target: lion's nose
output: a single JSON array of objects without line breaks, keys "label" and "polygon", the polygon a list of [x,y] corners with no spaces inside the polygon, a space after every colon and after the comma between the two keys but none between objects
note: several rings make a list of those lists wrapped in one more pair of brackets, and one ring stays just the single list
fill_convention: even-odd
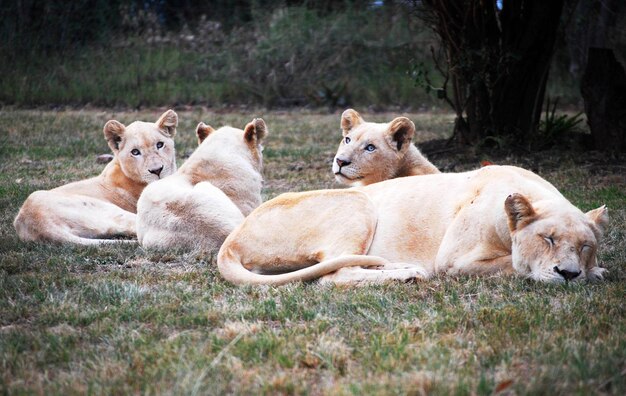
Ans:
[{"label": "lion's nose", "polygon": [[346,166],[351,164],[351,161],[343,160],[337,157],[336,159],[335,159],[338,166],[341,167]]},{"label": "lion's nose", "polygon": [[580,275],[582,271],[574,272],[575,271],[562,270],[557,267],[559,266],[555,266],[553,269],[567,281],[574,279]]},{"label": "lion's nose", "polygon": [[160,176],[161,171],[163,170],[163,166],[161,166],[161,167],[153,169],[149,169],[149,172],[153,174],[157,174],[155,175]]}]

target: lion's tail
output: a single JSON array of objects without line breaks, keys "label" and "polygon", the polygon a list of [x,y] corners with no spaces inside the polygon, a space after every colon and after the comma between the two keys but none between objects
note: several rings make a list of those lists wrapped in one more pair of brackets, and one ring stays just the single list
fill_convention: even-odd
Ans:
[{"label": "lion's tail", "polygon": [[221,274],[226,280],[235,284],[251,284],[282,285],[290,282],[305,281],[315,279],[344,267],[355,266],[376,266],[383,265],[388,262],[380,257],[360,255],[345,255],[323,261],[305,268],[282,274],[260,274],[250,271],[243,266],[239,256],[233,249],[228,246],[224,246],[220,251],[217,258],[217,262],[218,268]]}]

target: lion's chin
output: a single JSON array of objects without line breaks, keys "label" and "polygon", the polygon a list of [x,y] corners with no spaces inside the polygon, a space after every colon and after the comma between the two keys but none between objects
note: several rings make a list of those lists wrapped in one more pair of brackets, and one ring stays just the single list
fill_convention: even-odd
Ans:
[{"label": "lion's chin", "polygon": [[335,177],[336,181],[342,184],[351,186],[352,187],[356,187],[365,185],[361,179],[363,178],[349,178],[342,174],[335,174]]},{"label": "lion's chin", "polygon": [[343,182],[347,181],[352,183],[357,182],[358,182],[364,178],[365,177],[359,176],[353,176],[355,177],[348,176],[340,172],[335,172],[335,177],[338,181]]},{"label": "lion's chin", "polygon": [[528,274],[528,278],[541,282],[546,283],[553,283],[560,284],[569,282],[573,283],[582,281],[587,279],[587,277],[584,273],[580,275],[574,279],[567,281],[560,275],[556,273],[552,270],[541,270],[537,271],[534,271]]},{"label": "lion's chin", "polygon": [[160,174],[162,175],[149,174],[148,175],[144,175],[142,178],[144,183],[149,184],[159,180],[166,176],[167,175]]}]

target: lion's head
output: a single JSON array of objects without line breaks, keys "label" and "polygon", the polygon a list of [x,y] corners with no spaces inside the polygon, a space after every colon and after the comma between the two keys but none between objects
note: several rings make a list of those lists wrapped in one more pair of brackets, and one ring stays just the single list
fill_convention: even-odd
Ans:
[{"label": "lion's head", "polygon": [[608,211],[604,205],[585,214],[573,206],[550,200],[534,202],[532,205],[527,198],[520,194],[512,194],[504,201],[512,242],[512,257],[513,267],[517,272],[539,281],[552,282],[578,281],[584,279],[602,279],[603,269],[597,266],[597,249],[604,230],[608,223]]},{"label": "lion's head", "polygon": [[203,155],[206,159],[217,162],[223,159],[224,163],[224,167],[238,163],[245,163],[251,165],[256,171],[260,172],[262,168],[262,154],[263,148],[262,143],[267,133],[267,127],[263,119],[259,118],[255,118],[245,126],[244,130],[228,126],[222,127],[216,130],[210,126],[202,122],[197,125],[196,132],[198,139],[199,147],[197,151],[199,157]]},{"label": "lion's head", "polygon": [[227,126],[222,127],[217,130],[201,122],[197,127],[196,132],[200,146],[181,168],[181,172],[193,174],[192,178],[195,182],[208,181],[226,194],[245,216],[262,203],[261,192],[263,178],[261,174],[263,161],[263,148],[262,144],[268,132],[264,119],[256,118],[246,125],[243,130]]},{"label": "lion's head", "polygon": [[175,150],[173,138],[176,133],[176,128],[178,124],[178,115],[172,110],[168,110],[154,123],[136,121],[127,126],[115,120],[109,120],[105,125],[103,131],[108,144],[118,161],[122,170],[127,177],[138,182],[149,183],[170,175],[176,171]]},{"label": "lion's head", "polygon": [[388,123],[379,123],[365,122],[358,112],[349,108],[343,113],[341,118],[342,140],[333,161],[332,170],[337,180],[342,183],[352,185],[365,185],[389,179],[398,176],[400,169],[405,165],[404,158],[412,144],[412,139],[415,132],[415,126],[412,121],[405,117],[398,117]]}]

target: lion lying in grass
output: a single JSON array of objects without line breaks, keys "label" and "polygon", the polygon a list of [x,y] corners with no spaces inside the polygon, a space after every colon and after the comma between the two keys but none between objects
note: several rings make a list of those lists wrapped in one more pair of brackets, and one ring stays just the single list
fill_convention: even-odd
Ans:
[{"label": "lion lying in grass", "polygon": [[255,119],[242,130],[230,127],[223,127],[217,130],[202,123],[198,125],[196,131],[200,145],[174,175],[149,185],[142,194],[138,202],[137,235],[140,244],[145,247],[160,248],[177,248],[210,250],[219,248],[226,237],[255,208],[261,204],[262,174],[262,148],[261,143],[267,133],[266,123],[261,119]]},{"label": "lion lying in grass", "polygon": [[136,207],[138,198],[146,185],[171,174],[176,171],[174,137],[179,118],[174,111],[168,110],[154,123],[137,121],[126,126],[115,120],[108,121],[105,125],[103,131],[109,146],[114,154],[114,158],[105,168],[99,176],[61,186],[50,190],[33,192],[24,203],[14,221],[14,226],[20,239],[27,241],[43,241],[89,245],[116,242],[115,237],[135,237]]},{"label": "lion lying in grass", "polygon": [[381,123],[365,122],[358,112],[352,109],[347,109],[342,115],[341,119],[342,139],[332,165],[332,170],[337,181],[354,186],[362,186],[398,177],[439,173],[438,169],[424,157],[412,143],[415,132],[415,125],[407,117],[398,117],[388,123]]},{"label": "lion lying in grass", "polygon": [[509,166],[489,166],[475,171],[453,174],[441,174],[399,178],[349,190],[331,190],[284,194],[261,205],[227,238],[219,252],[217,262],[220,272],[226,280],[238,284],[281,284],[318,278],[336,284],[398,280],[425,279],[437,273],[466,274],[516,273],[522,276],[545,282],[577,281],[583,279],[602,279],[603,269],[596,263],[596,252],[603,232],[608,222],[608,213],[604,206],[584,214],[563,197],[552,185],[532,172]]}]

